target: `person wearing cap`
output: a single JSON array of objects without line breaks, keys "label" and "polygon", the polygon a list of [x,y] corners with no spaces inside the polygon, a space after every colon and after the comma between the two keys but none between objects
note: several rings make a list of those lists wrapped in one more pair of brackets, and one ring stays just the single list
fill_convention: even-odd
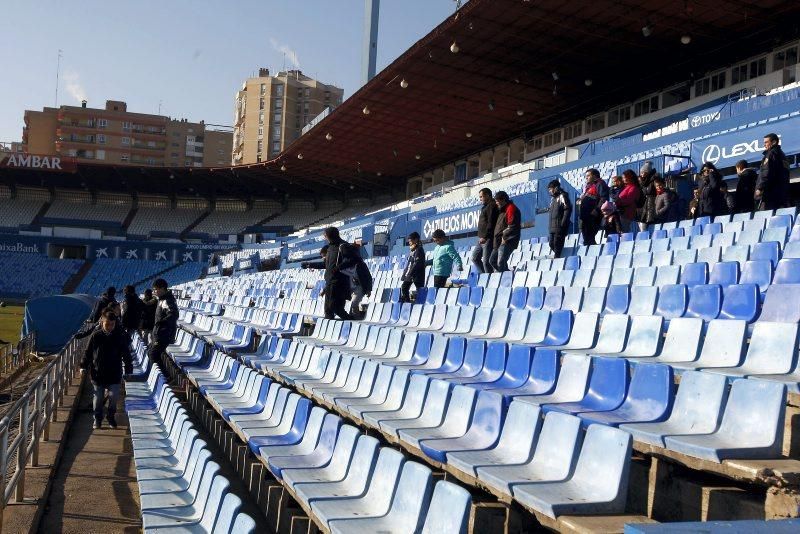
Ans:
[{"label": "person wearing cap", "polygon": [[553,253],[555,258],[561,257],[566,237],[568,233],[572,215],[572,204],[567,193],[561,189],[559,180],[555,179],[548,184],[548,191],[552,197],[549,209],[549,245]]},{"label": "person wearing cap", "polygon": [[499,212],[491,190],[487,188],[482,188],[479,192],[479,199],[482,204],[478,222],[478,242],[473,249],[471,256],[471,260],[479,273],[490,273],[494,271],[490,260],[494,246],[494,231]]},{"label": "person wearing cap", "polygon": [[123,372],[129,375],[132,371],[132,360],[128,336],[120,324],[117,316],[111,310],[106,310],[101,315],[98,321],[98,326],[91,334],[87,343],[80,365],[81,375],[88,370],[93,389],[94,429],[102,429],[104,407],[107,391],[109,399],[109,404],[106,416],[112,429],[117,429],[117,423],[115,417]]},{"label": "person wearing cap", "polygon": [[153,282],[153,292],[158,300],[155,313],[151,344],[149,349],[150,359],[159,363],[161,357],[167,346],[175,341],[177,330],[177,322],[179,313],[175,298],[173,294],[168,288],[168,283],[162,277]]},{"label": "person wearing cap", "polygon": [[508,260],[511,254],[519,245],[521,233],[521,212],[511,200],[505,191],[498,191],[494,196],[499,212],[494,230],[494,249],[489,260],[495,272],[503,272],[508,271]]},{"label": "person wearing cap", "polygon": [[724,196],[721,190],[721,185],[723,181],[723,177],[712,162],[705,162],[701,168],[701,179],[699,187],[700,193],[698,208],[699,212],[698,216],[707,216],[712,217],[724,214],[728,211]]},{"label": "person wearing cap", "polygon": [[624,233],[619,213],[615,204],[611,201],[607,201],[601,206],[600,210],[602,215],[601,223],[601,227],[607,240],[609,240],[610,236],[615,234],[620,235]]},{"label": "person wearing cap", "polygon": [[91,323],[97,323],[102,313],[108,306],[116,301],[115,294],[116,296],[116,287],[110,286],[101,296],[99,300],[98,300],[90,317]]},{"label": "person wearing cap", "polygon": [[401,302],[412,302],[410,295],[410,288],[413,283],[417,292],[421,288],[425,286],[425,268],[426,262],[425,253],[420,239],[420,235],[416,232],[412,232],[408,236],[407,240],[410,250],[406,265],[401,278]]},{"label": "person wearing cap", "polygon": [[585,186],[580,201],[580,211],[581,231],[583,239],[583,244],[587,246],[596,244],[595,237],[600,226],[601,215],[600,208],[604,202],[609,200],[609,189],[606,183],[600,178],[600,174],[598,170],[594,168],[589,168],[585,174]]},{"label": "person wearing cap", "polygon": [[433,258],[425,263],[433,266],[434,287],[438,289],[446,286],[447,279],[450,277],[453,271],[453,266],[457,264],[457,271],[463,270],[463,266],[461,258],[456,250],[452,241],[448,239],[444,231],[440,229],[436,229],[432,234],[432,238],[436,246],[433,252]]}]

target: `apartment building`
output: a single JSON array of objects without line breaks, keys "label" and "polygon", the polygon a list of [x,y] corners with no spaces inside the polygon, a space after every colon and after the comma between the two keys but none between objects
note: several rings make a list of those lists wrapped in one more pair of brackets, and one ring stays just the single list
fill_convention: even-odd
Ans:
[{"label": "apartment building", "polygon": [[271,76],[269,70],[261,68],[257,77],[248,78],[236,94],[235,105],[232,161],[234,165],[262,162],[275,157],[301,135],[302,128],[327,108],[333,109],[342,103],[343,89],[319,81],[306,76],[299,70],[290,70]]},{"label": "apartment building", "polygon": [[26,110],[24,115],[23,150],[31,154],[68,156],[77,158],[78,163],[92,162],[124,165],[182,167],[229,166],[229,154],[232,144],[232,132],[219,129],[211,129],[202,121],[198,123],[157,115],[129,112],[125,102],[108,100],[104,108],[89,108],[85,100],[81,106],[44,107],[42,111]]}]

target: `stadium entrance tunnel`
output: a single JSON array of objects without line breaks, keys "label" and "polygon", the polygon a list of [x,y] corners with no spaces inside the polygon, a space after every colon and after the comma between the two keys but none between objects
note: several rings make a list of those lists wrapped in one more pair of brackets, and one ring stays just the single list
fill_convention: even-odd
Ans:
[{"label": "stadium entrance tunnel", "polygon": [[36,349],[40,352],[55,353],[62,349],[73,335],[78,331],[83,323],[90,316],[97,298],[83,294],[72,294],[70,295],[58,295],[31,299],[26,302],[22,330],[23,337],[32,332],[36,332],[37,345]]}]

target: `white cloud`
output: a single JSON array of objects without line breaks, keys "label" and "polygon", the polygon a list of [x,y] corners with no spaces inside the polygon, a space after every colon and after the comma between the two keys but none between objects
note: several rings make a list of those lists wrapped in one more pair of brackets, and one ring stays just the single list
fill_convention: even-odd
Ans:
[{"label": "white cloud", "polygon": [[72,70],[67,70],[62,77],[65,83],[64,87],[68,94],[78,102],[84,100],[88,100],[86,92],[81,83],[78,73]]},{"label": "white cloud", "polygon": [[299,70],[300,64],[298,56],[296,52],[286,44],[281,44],[275,38],[270,37],[269,41],[273,49],[278,52],[284,55],[289,63]]}]

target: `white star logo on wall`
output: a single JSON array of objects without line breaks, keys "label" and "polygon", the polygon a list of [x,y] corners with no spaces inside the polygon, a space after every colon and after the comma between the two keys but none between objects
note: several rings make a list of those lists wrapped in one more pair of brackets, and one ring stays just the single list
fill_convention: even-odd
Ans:
[{"label": "white star logo on wall", "polygon": [[133,249],[126,251],[126,259],[138,259],[138,254],[137,250]]},{"label": "white star logo on wall", "polygon": [[161,260],[167,261],[166,255],[166,251],[162,251],[164,250],[157,252],[156,255],[155,259],[156,261]]},{"label": "white star logo on wall", "polygon": [[100,248],[96,249],[96,258],[101,258],[103,257],[108,258],[108,249],[106,248]]},{"label": "white star logo on wall", "polygon": [[193,261],[193,256],[192,252],[185,252],[183,255],[183,261]]}]

